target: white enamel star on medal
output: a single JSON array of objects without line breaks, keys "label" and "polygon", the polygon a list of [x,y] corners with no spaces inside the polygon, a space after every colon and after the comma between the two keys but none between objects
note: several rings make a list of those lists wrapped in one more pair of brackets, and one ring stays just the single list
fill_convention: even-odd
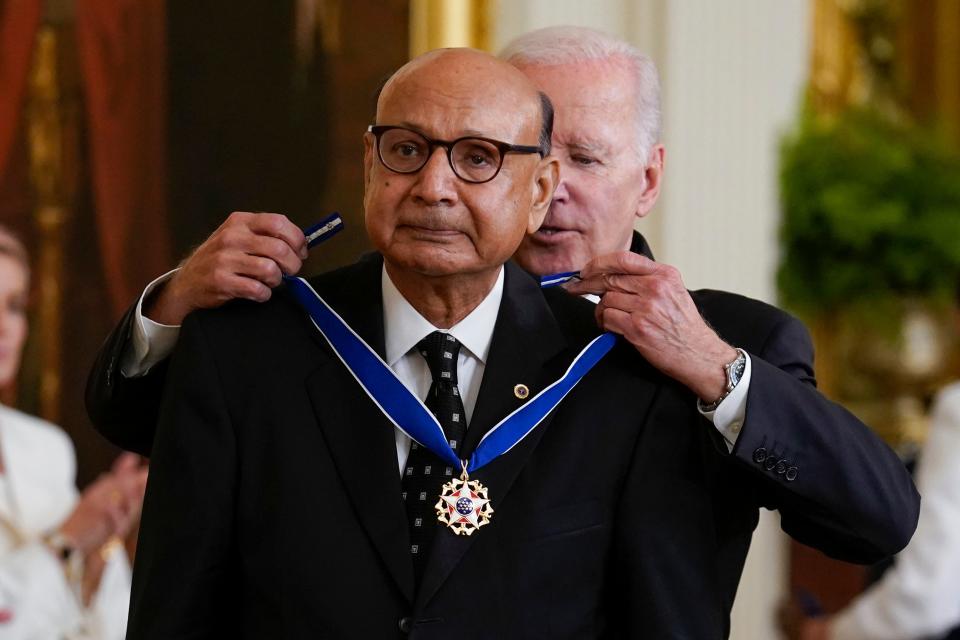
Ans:
[{"label": "white enamel star on medal", "polygon": [[445,525],[458,535],[470,535],[479,528],[489,523],[494,510],[488,498],[487,489],[479,481],[469,480],[465,464],[460,478],[454,479],[443,485],[440,498],[435,506],[439,522]]}]

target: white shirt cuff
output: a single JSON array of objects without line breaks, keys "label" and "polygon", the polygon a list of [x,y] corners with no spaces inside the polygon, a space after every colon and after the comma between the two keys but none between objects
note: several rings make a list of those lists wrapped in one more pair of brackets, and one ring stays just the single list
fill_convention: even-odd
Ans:
[{"label": "white shirt cuff", "polygon": [[732,452],[745,420],[747,400],[752,370],[750,355],[745,352],[746,362],[743,374],[739,382],[730,393],[713,411],[702,411],[698,402],[698,410],[705,417],[712,421],[715,427],[723,437],[728,448],[728,452]]},{"label": "white shirt cuff", "polygon": [[158,286],[167,282],[178,269],[174,269],[148,284],[137,303],[130,340],[125,346],[121,358],[121,372],[124,377],[130,378],[143,376],[155,365],[170,356],[179,336],[180,325],[163,325],[144,316],[142,312],[143,301]]}]

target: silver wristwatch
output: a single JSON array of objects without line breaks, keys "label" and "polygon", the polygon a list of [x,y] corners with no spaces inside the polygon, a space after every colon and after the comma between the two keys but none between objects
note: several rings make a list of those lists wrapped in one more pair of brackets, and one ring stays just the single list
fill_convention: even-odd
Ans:
[{"label": "silver wristwatch", "polygon": [[724,369],[726,377],[726,386],[722,394],[716,400],[709,404],[705,404],[698,398],[698,407],[701,412],[711,412],[717,409],[724,399],[726,399],[740,381],[743,376],[746,366],[746,353],[741,349],[737,347],[738,356],[732,361],[724,365]]}]

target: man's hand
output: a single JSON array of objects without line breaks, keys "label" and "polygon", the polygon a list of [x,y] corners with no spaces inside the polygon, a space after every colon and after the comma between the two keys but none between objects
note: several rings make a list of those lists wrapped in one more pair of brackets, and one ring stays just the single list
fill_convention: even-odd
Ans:
[{"label": "man's hand", "polygon": [[738,357],[736,350],[721,340],[703,319],[684,285],[677,269],[630,252],[620,252],[597,257],[589,262],[580,272],[581,279],[565,285],[569,292],[578,295],[590,293],[602,296],[596,310],[597,322],[603,329],[623,336],[656,368],[689,388],[707,403],[715,401],[725,391],[726,379],[723,366]]},{"label": "man's hand", "polygon": [[280,284],[283,275],[291,275],[298,272],[307,256],[306,240],[301,230],[283,215],[270,213],[233,212],[221,226],[188,257],[171,279],[155,291],[144,302],[143,313],[153,321],[168,325],[180,325],[187,314],[197,309],[217,307],[232,299],[239,298],[262,302],[270,298],[272,288]]}]

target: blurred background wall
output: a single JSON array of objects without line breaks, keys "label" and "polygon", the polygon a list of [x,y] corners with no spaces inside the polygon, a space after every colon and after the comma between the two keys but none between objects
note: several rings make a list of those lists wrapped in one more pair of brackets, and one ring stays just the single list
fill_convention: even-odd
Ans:
[{"label": "blurred background wall", "polygon": [[103,469],[116,452],[91,430],[82,403],[85,378],[100,342],[146,283],[171,268],[234,210],[280,211],[305,226],[333,208],[343,211],[350,224],[340,240],[309,268],[316,270],[351,259],[367,248],[361,220],[361,133],[372,117],[374,90],[385,76],[408,58],[408,2],[360,0],[349,3],[318,1],[192,3],[113,0],[0,0],[0,220],[25,235],[36,263],[31,335],[20,384],[7,401],[63,425],[77,443],[80,482],[85,483]]},{"label": "blurred background wall", "polygon": [[[413,54],[438,46],[470,45],[495,51],[516,35],[545,25],[574,24],[599,28],[628,40],[650,54],[661,71],[667,171],[657,209],[639,224],[659,259],[679,267],[689,288],[723,288],[775,303],[792,301],[777,292],[785,270],[791,273],[791,204],[781,196],[782,142],[802,128],[804,106],[829,116],[869,104],[896,104],[897,123],[937,123],[940,139],[956,142],[960,121],[960,0],[592,0],[303,0],[187,3],[158,0],[0,0],[0,220],[24,234],[37,261],[32,336],[21,381],[4,401],[63,424],[77,444],[81,484],[95,476],[116,453],[93,432],[82,409],[82,387],[93,356],[107,332],[146,282],[170,268],[234,210],[281,211],[303,226],[334,209],[343,212],[348,229],[305,267],[311,273],[349,260],[366,249],[361,210],[361,134],[372,117],[374,92],[385,77]],[[831,565],[816,553],[790,545],[780,533],[776,514],[763,514],[734,609],[733,639],[775,638],[774,607],[796,585],[813,589],[834,609],[863,586],[863,570]],[[866,415],[895,415],[888,405],[874,406],[836,382],[852,377],[837,338],[842,311],[825,303],[802,311],[818,337],[819,372],[828,394],[858,402]],[[886,432],[894,445],[910,445],[901,424],[910,417],[915,440],[922,437],[922,400],[943,374],[940,360],[912,378],[897,381],[911,390],[912,412]],[[839,243],[837,253],[856,257],[855,269],[869,269],[869,262]],[[827,244],[830,226],[818,218],[817,239]],[[927,284],[894,295],[928,294],[937,287]],[[930,233],[949,245],[953,237],[934,224]],[[948,199],[937,205],[956,217]],[[875,366],[866,377],[888,375]]]}]

